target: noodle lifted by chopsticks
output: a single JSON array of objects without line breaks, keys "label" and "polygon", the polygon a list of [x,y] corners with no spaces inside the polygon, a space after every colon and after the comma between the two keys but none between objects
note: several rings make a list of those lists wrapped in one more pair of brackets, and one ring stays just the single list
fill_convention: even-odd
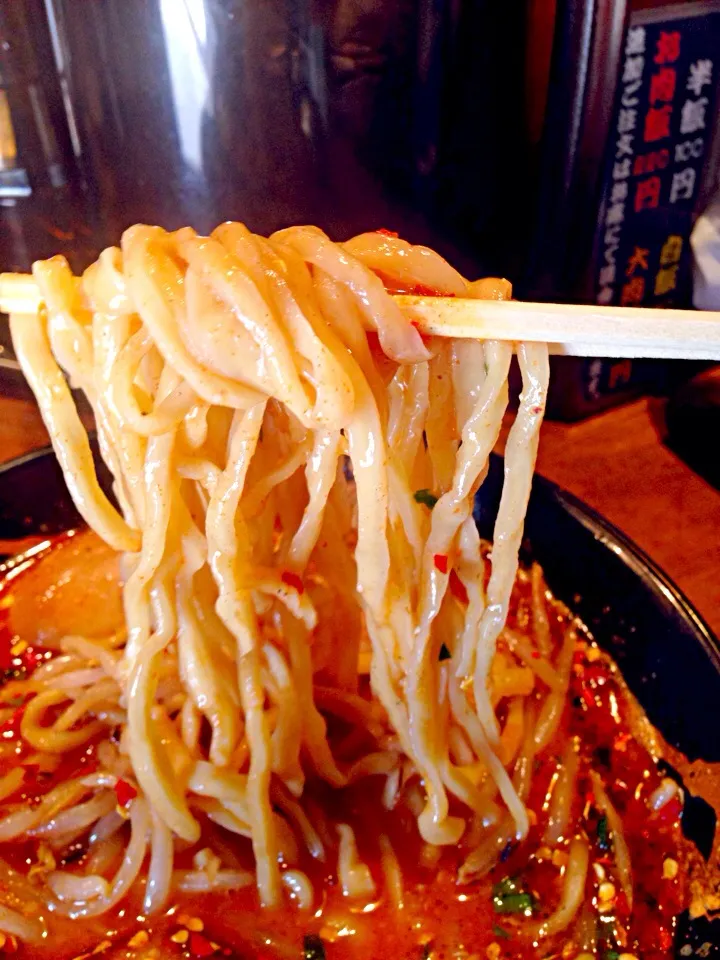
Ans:
[{"label": "noodle lifted by chopsticks", "polygon": [[[85,876],[56,869],[46,879],[55,908],[75,916],[101,914],[123,898],[149,855],[145,910],[159,910],[174,889],[203,890],[245,886],[252,877],[200,842],[202,824],[210,822],[251,840],[260,901],[276,906],[285,887],[306,907],[313,896],[303,872],[280,870],[298,837],[316,857],[324,854],[324,841],[303,807],[306,779],[320,779],[337,788],[366,776],[387,777],[386,803],[414,776],[422,780],[418,828],[429,845],[456,844],[473,820],[502,802],[501,831],[518,838],[527,834],[526,787],[509,773],[523,734],[522,693],[513,713],[517,744],[500,731],[490,678],[497,643],[507,617],[547,390],[548,362],[545,345],[519,344],[517,352],[523,383],[519,409],[509,437],[488,584],[472,508],[507,408],[511,344],[423,339],[398,309],[389,292],[432,289],[436,294],[495,299],[511,296],[505,280],[468,282],[431,250],[373,233],[336,245],[315,227],[290,228],[266,239],[228,222],[206,237],[136,225],[78,280],[61,257],[33,266],[44,303],[37,314],[10,317],[16,354],[35,393],[74,501],[89,525],[123,556],[126,634],[100,642],[67,637],[63,656],[38,669],[23,690],[36,694],[24,716],[22,735],[44,756],[98,741],[99,773],[62,784],[28,815],[6,812],[0,823],[2,840],[43,833],[56,847],[90,829],[90,858]],[[102,454],[113,474],[118,513],[97,482],[87,438],[62,371],[93,405]],[[341,876],[348,895],[368,893],[373,886],[348,825],[339,822]],[[328,716],[360,728],[373,746],[352,754],[328,736]],[[119,868],[107,877],[125,823],[113,799],[118,781],[128,785],[130,830]],[[194,846],[193,869],[173,867],[178,847]],[[390,840],[383,838],[384,858],[399,883]]]}]

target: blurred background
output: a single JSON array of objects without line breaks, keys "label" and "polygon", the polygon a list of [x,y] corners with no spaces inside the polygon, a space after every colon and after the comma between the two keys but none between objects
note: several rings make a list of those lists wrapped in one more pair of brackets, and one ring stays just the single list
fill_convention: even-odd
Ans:
[{"label": "blurred background", "polygon": [[[122,0],[7,0],[0,4],[0,270],[27,270],[33,260],[62,251],[79,272],[132,223],[142,221],[175,228],[188,223],[205,233],[222,220],[239,219],[261,234],[298,221],[318,223],[335,239],[380,226],[435,247],[467,275],[498,274],[511,278],[518,298],[690,307],[695,292],[712,303],[718,228],[711,211],[720,169],[717,111],[720,64],[720,4],[710,1],[667,4],[645,0]],[[554,372],[551,414],[574,420],[644,392],[670,392],[698,369],[677,363],[564,359]],[[6,326],[0,319],[0,388],[18,389]],[[698,257],[693,257],[691,234],[700,213],[711,210],[701,223]]]}]

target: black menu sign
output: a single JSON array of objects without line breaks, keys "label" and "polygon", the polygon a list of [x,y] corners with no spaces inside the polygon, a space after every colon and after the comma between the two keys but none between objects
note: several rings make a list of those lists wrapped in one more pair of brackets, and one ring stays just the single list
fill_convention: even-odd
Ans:
[{"label": "black menu sign", "polygon": [[605,304],[669,306],[691,305],[691,260],[689,244],[694,209],[716,124],[720,53],[720,3],[708,0],[702,3],[677,5],[634,13],[625,38],[613,131],[609,145],[599,236],[596,291],[597,302]]}]

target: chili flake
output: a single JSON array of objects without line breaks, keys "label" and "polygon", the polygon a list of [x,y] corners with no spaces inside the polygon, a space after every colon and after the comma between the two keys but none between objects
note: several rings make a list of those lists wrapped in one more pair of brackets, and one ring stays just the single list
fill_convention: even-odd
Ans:
[{"label": "chili flake", "polygon": [[114,788],[116,795],[119,807],[126,807],[131,801],[137,797],[137,791],[129,782],[119,778]]},{"label": "chili flake", "polygon": [[445,554],[435,554],[433,558],[436,569],[442,574],[446,574],[448,570],[448,556]]},{"label": "chili flake", "polygon": [[450,571],[449,584],[449,588],[452,595],[463,604],[467,605],[469,601],[467,590],[454,568]]},{"label": "chili flake", "polygon": [[218,945],[213,943],[205,937],[200,932],[191,932],[189,935],[188,948],[191,955],[195,957],[207,957],[211,956],[219,949]]},{"label": "chili flake", "polygon": [[281,576],[281,579],[283,583],[295,589],[299,594],[303,594],[304,590],[304,585],[300,576],[292,571],[284,571]]}]

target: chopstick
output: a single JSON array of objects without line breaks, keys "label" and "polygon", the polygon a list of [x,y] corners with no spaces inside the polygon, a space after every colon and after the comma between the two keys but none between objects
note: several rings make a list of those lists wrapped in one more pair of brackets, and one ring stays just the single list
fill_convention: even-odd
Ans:
[{"label": "chopstick", "polygon": [[[571,356],[625,358],[660,358],[720,360],[720,312],[687,310],[481,300],[458,298],[399,295],[394,299],[422,334],[447,337],[520,342],[548,342],[552,353]],[[31,275],[0,273],[0,311],[7,313],[35,313],[41,302],[40,293]]]},{"label": "chopstick", "polygon": [[459,338],[492,339],[531,342],[548,342],[552,353],[573,356],[623,358],[663,358],[720,360],[720,312],[607,306],[479,300],[461,298],[398,296],[396,300],[403,311],[424,334]]}]

